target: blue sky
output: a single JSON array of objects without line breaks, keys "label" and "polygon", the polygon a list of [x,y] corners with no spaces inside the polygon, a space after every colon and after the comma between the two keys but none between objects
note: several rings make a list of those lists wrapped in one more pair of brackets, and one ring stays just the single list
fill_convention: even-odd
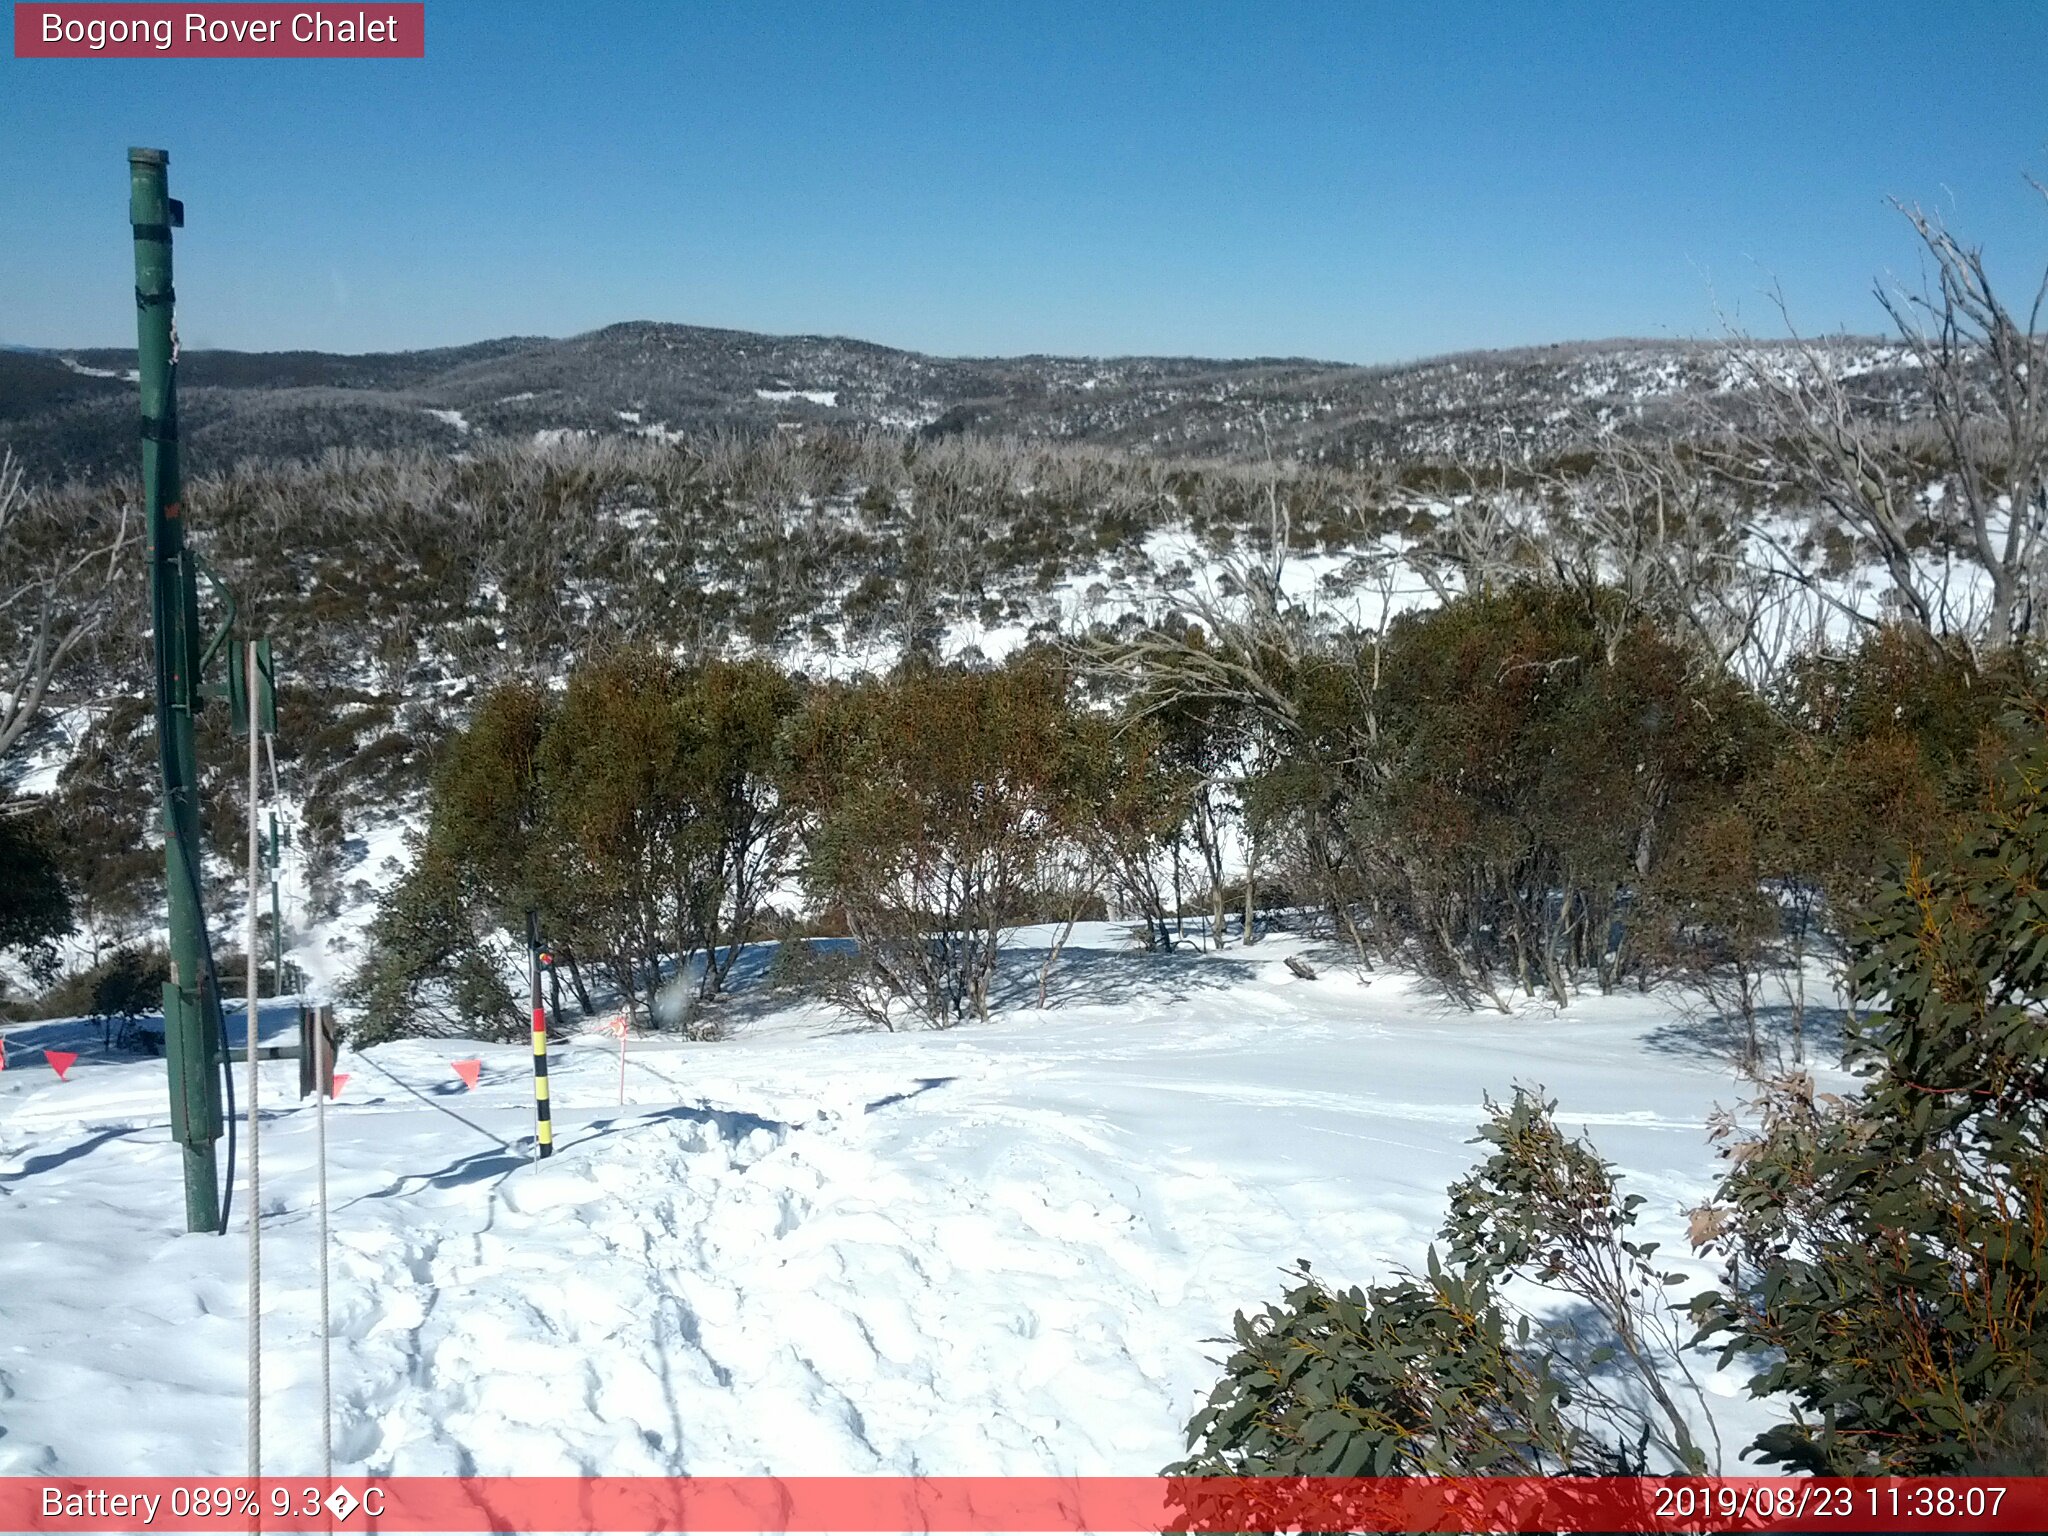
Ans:
[{"label": "blue sky", "polygon": [[0,340],[39,345],[133,344],[124,152],[130,143],[165,147],[189,220],[177,246],[181,328],[189,345],[357,351],[581,331],[626,318],[848,335],[941,353],[1180,353],[1392,360],[1466,348],[1595,337],[1713,335],[1719,310],[1774,331],[1764,287],[1780,283],[1802,330],[1879,329],[1872,278],[1917,273],[1911,236],[1887,196],[1936,204],[2016,287],[2048,264],[2048,204],[2021,179],[2048,175],[2048,4],[1556,4],[1058,3],[826,4],[428,0],[425,61],[0,61]]}]

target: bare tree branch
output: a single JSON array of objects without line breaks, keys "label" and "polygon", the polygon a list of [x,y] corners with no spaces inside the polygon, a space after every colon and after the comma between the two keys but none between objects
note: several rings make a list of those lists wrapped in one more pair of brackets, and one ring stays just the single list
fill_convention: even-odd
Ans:
[{"label": "bare tree branch", "polygon": [[77,651],[103,627],[112,608],[112,594],[122,555],[133,541],[126,509],[110,542],[72,553],[48,541],[49,530],[30,527],[31,500],[25,488],[23,472],[10,449],[0,455],[0,568],[9,584],[0,588],[0,633],[6,648],[0,652],[0,762],[4,760],[34,725],[54,680]]},{"label": "bare tree branch", "polygon": [[[1736,371],[1754,390],[1759,420],[1740,429],[1723,469],[1767,496],[1803,497],[1882,563],[1904,618],[1938,645],[1964,650],[2023,641],[2048,620],[2048,338],[2041,329],[2047,272],[2022,320],[1997,295],[1979,250],[1962,245],[1935,217],[1916,206],[1894,203],[1917,235],[1932,266],[1918,291],[1880,283],[1876,292],[1904,349],[1898,365],[1914,369],[1926,397],[1941,458],[1930,483],[1928,466],[1903,449],[1878,397],[1858,395],[1838,349],[1793,333],[1789,347],[1763,348],[1738,335],[1729,344]],[[1976,572],[1982,582],[1957,583],[1957,561]],[[1835,601],[1867,623],[1875,617]]]}]

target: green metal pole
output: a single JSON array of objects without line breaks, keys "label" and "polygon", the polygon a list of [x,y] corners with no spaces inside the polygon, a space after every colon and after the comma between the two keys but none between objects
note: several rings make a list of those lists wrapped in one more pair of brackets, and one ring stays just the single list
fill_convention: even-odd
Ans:
[{"label": "green metal pole", "polygon": [[219,998],[206,966],[207,943],[200,897],[200,851],[194,718],[201,705],[196,572],[185,546],[177,435],[171,229],[182,223],[182,208],[167,195],[167,153],[160,149],[132,148],[129,153],[138,333],[143,491],[148,523],[158,736],[162,776],[171,970],[163,993],[173,1139],[182,1144],[187,1227],[192,1232],[219,1230],[220,1208],[215,1148],[223,1128],[218,1072],[225,1045]]}]

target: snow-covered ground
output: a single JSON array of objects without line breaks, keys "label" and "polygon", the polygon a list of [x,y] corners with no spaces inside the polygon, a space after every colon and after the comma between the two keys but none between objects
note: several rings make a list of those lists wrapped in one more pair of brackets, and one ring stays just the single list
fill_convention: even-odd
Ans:
[{"label": "snow-covered ground", "polygon": [[[1181,1428],[1213,1383],[1232,1312],[1272,1299],[1297,1256],[1337,1281],[1369,1281],[1421,1263],[1487,1094],[1540,1083],[1648,1200],[1642,1225],[1689,1274],[1682,1219],[1715,1177],[1702,1119],[1741,1090],[1698,1032],[1657,997],[1597,998],[1512,1018],[1448,1012],[1396,976],[1295,978],[1281,962],[1302,943],[1285,935],[1218,954],[1141,955],[1118,926],[1084,929],[1056,972],[1052,1008],[1033,1008],[1032,954],[1014,955],[1012,999],[992,1023],[938,1032],[858,1033],[821,1006],[764,996],[725,1043],[632,1040],[623,1077],[609,1039],[569,1036],[554,1053],[555,1157],[534,1163],[527,1048],[410,1040],[343,1057],[347,1086],[330,1113],[335,1413],[341,1470],[366,1473],[1150,1474],[1181,1451]],[[0,1091],[0,1474],[239,1472],[244,1462],[245,1242],[183,1233],[178,1151],[168,1138],[162,1061],[105,1056],[87,1025],[12,1029]],[[265,1066],[262,1176],[267,1471],[318,1470],[313,1113],[287,1060]],[[1700,1364],[1730,1458],[1764,1420],[1738,1379]],[[84,1056],[62,1082],[34,1054],[52,1042]],[[484,1063],[472,1093],[448,1065],[471,1055]]]}]

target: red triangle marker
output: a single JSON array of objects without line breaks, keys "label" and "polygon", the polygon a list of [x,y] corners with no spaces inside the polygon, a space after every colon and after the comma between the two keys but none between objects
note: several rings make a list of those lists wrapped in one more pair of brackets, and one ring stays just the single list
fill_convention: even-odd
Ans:
[{"label": "red triangle marker", "polygon": [[451,1066],[458,1077],[462,1079],[468,1089],[474,1090],[478,1083],[481,1065],[480,1059],[470,1059],[451,1062]]},{"label": "red triangle marker", "polygon": [[76,1053],[53,1050],[46,1050],[44,1054],[48,1064],[57,1074],[60,1080],[66,1079],[68,1071],[79,1059]]},{"label": "red triangle marker", "polygon": [[332,1086],[330,1097],[338,1097],[344,1086],[349,1079],[350,1074],[344,1073],[335,1073],[332,1077]]}]

